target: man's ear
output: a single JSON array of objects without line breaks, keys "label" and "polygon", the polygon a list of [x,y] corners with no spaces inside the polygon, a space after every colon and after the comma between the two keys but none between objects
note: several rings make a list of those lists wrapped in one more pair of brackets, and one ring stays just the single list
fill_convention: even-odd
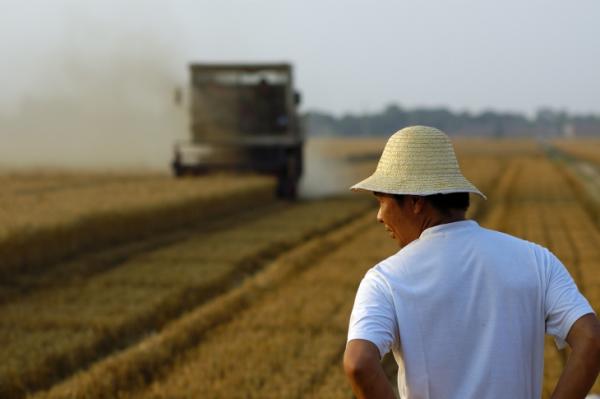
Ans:
[{"label": "man's ear", "polygon": [[423,210],[425,208],[426,202],[425,198],[421,196],[411,196],[411,202],[414,214],[420,214]]}]

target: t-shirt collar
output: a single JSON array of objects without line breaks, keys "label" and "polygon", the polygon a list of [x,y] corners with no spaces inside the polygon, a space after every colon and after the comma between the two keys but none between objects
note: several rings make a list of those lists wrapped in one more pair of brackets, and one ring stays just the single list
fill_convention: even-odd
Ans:
[{"label": "t-shirt collar", "polygon": [[472,228],[478,226],[477,222],[473,220],[464,220],[460,221],[442,224],[430,227],[424,230],[421,234],[419,238],[421,239],[432,235],[439,234],[444,234],[458,231],[460,230]]}]

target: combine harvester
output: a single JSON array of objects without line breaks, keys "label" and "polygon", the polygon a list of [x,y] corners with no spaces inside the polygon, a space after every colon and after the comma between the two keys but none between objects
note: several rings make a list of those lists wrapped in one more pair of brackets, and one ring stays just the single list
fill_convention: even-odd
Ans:
[{"label": "combine harvester", "polygon": [[172,168],[175,176],[196,175],[225,170],[241,172],[248,171],[276,176],[278,180],[276,193],[279,198],[296,199],[298,183],[303,171],[303,147],[304,137],[297,112],[300,96],[293,88],[292,66],[288,64],[190,64],[191,102],[190,106],[191,140],[176,143]]}]

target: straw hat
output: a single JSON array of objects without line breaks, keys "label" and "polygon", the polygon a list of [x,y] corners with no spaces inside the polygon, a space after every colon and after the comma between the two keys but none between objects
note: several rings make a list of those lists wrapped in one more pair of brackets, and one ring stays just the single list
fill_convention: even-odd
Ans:
[{"label": "straw hat", "polygon": [[441,193],[469,192],[478,194],[486,198],[476,187],[463,176],[460,170],[453,147],[447,135],[438,129],[425,126],[411,126],[398,131],[390,137],[383,151],[375,172],[369,177],[351,187],[352,191],[371,191],[392,194],[407,194],[424,196]]}]

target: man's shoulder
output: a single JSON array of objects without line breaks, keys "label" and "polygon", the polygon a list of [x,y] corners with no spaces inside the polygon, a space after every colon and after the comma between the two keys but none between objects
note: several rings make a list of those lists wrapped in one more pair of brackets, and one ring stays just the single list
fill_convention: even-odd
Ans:
[{"label": "man's shoulder", "polygon": [[482,239],[489,242],[493,244],[502,244],[510,246],[520,247],[535,251],[543,251],[545,252],[549,250],[543,246],[539,244],[501,231],[490,229],[491,228],[480,227],[480,235]]},{"label": "man's shoulder", "polygon": [[387,283],[391,279],[397,278],[398,274],[402,274],[404,270],[403,265],[408,262],[410,262],[407,256],[406,246],[395,253],[380,261],[368,270],[365,276],[367,278]]},{"label": "man's shoulder", "polygon": [[479,227],[479,240],[474,244],[483,248],[487,248],[491,254],[501,255],[507,259],[515,259],[528,260],[540,267],[554,264],[557,259],[555,255],[546,247],[538,243],[534,242],[503,232],[483,227]]},{"label": "man's shoulder", "polygon": [[504,260],[534,263],[539,266],[549,264],[554,256],[548,249],[536,243],[499,231],[478,226],[470,233],[449,244],[445,244],[439,241],[429,239],[423,240],[417,239],[390,256],[380,261],[367,271],[365,278],[386,284],[392,280],[411,278],[413,273],[419,274],[426,264],[435,265],[441,262],[445,263],[454,261],[457,256],[465,256],[471,259],[487,259]]},{"label": "man's shoulder", "polygon": [[539,245],[519,237],[500,231],[481,226],[475,222],[469,225],[469,228],[450,235],[431,235],[424,239],[417,239],[387,259],[393,259],[407,257],[417,253],[430,251],[440,246],[440,242],[435,239],[444,240],[450,236],[453,241],[457,243],[464,242],[477,246],[481,246],[486,244],[495,245],[503,245],[526,248],[531,247],[539,247]]},{"label": "man's shoulder", "polygon": [[398,256],[399,252],[398,252],[384,259],[383,259],[367,270],[362,280],[367,280],[375,282],[379,284],[387,285],[389,280],[392,275],[398,273],[399,267],[400,257]]},{"label": "man's shoulder", "polygon": [[417,239],[382,261],[373,267],[376,271],[383,272],[387,269],[391,268],[395,269],[402,264],[410,263],[434,256],[445,256],[442,252],[452,250],[455,254],[454,250],[457,246],[470,248],[476,253],[500,254],[498,253],[513,254],[520,253],[533,255],[537,258],[546,257],[551,254],[549,250],[541,245],[504,232],[480,226],[475,223],[475,227],[469,230],[468,234],[463,235],[456,237],[452,244],[445,246],[439,241],[428,239],[425,240]]},{"label": "man's shoulder", "polygon": [[485,239],[492,240],[496,240],[509,243],[516,245],[523,245],[525,246],[538,245],[534,243],[524,239],[501,231],[479,226],[478,232],[481,237]]}]

